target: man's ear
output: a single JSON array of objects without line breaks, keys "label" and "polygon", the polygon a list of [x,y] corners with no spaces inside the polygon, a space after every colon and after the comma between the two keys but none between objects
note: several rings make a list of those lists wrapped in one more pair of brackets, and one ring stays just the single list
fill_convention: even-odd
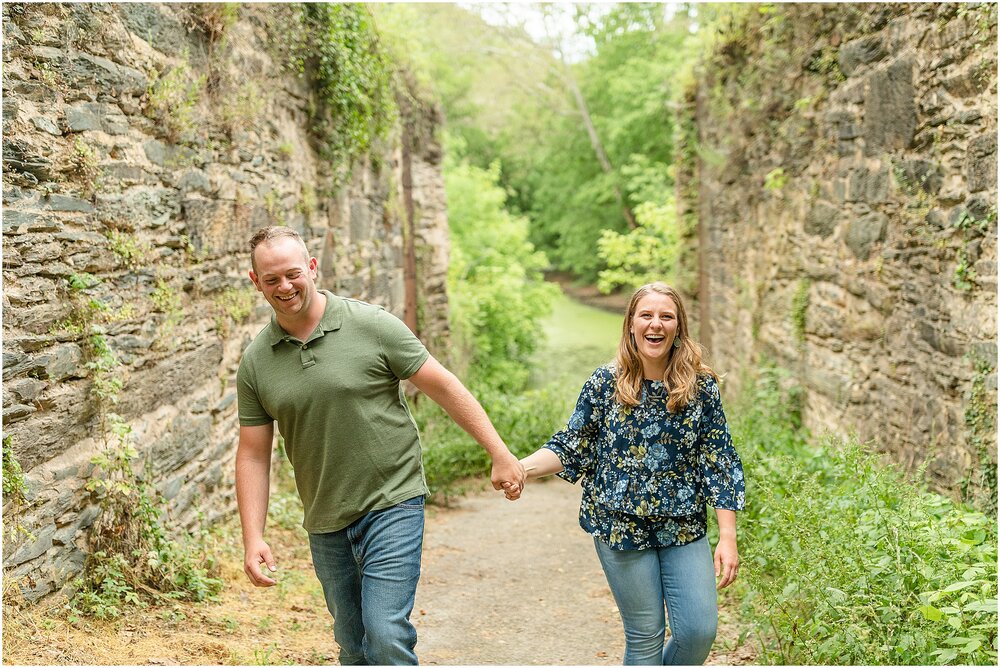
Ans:
[{"label": "man's ear", "polygon": [[[308,268],[309,266],[310,271],[317,275],[318,275],[318,261],[315,257],[311,257],[309,261]],[[315,275],[313,278],[315,279]]]},{"label": "man's ear", "polygon": [[248,273],[250,279],[253,283],[257,291],[261,291],[258,281],[258,279],[253,270],[250,270]]}]

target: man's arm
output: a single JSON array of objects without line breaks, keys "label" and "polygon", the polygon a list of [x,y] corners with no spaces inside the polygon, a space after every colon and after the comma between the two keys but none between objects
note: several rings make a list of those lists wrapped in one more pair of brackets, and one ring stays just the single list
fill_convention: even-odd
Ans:
[{"label": "man's arm", "polygon": [[433,357],[429,356],[418,371],[408,379],[421,391],[441,406],[458,425],[469,434],[485,449],[492,459],[491,482],[496,490],[505,489],[509,499],[513,500],[519,497],[525,481],[524,468],[508,449],[479,403],[455,375],[450,372]]},{"label": "man's arm", "polygon": [[236,461],[236,490],[245,552],[244,571],[255,586],[264,587],[275,585],[276,581],[262,572],[261,565],[265,563],[270,571],[276,571],[276,564],[269,547],[263,538],[269,495],[269,480],[272,444],[274,432],[273,424],[247,427],[241,425]]}]

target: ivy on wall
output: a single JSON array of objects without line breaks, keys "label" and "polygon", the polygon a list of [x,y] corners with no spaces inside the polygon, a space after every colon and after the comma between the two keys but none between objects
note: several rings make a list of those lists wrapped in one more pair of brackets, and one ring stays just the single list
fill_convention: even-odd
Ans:
[{"label": "ivy on wall", "polygon": [[312,111],[314,127],[322,157],[338,166],[348,164],[367,152],[377,138],[384,137],[398,115],[391,86],[393,66],[386,53],[381,47],[370,10],[361,4],[306,3],[301,6],[299,30],[293,35],[292,64],[299,73],[309,78],[317,94],[317,103]]}]

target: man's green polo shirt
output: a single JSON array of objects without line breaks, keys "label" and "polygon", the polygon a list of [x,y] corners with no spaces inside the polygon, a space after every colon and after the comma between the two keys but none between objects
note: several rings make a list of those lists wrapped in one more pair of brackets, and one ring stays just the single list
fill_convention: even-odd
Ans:
[{"label": "man's green polo shirt", "polygon": [[423,472],[418,432],[399,383],[414,374],[428,358],[429,353],[403,322],[380,307],[321,291],[327,298],[326,310],[317,328],[304,343],[289,335],[272,319],[244,351],[237,376],[240,426],[257,426],[277,422],[305,510],[303,526],[310,534],[341,530],[369,511],[385,508],[418,495],[428,493]]}]

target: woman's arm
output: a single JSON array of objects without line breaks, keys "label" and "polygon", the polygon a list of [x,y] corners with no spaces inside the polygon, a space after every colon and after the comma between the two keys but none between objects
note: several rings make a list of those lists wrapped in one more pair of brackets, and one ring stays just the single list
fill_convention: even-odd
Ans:
[{"label": "woman's arm", "polygon": [[520,460],[529,479],[552,475],[561,472],[564,468],[559,458],[552,450],[546,448],[542,448]]},{"label": "woman's arm", "polygon": [[717,586],[719,590],[723,589],[736,580],[739,567],[739,558],[737,546],[736,525],[736,513],[730,509],[715,508],[719,531],[719,541],[716,547],[714,558],[715,568],[715,574],[717,578],[722,577]]}]

